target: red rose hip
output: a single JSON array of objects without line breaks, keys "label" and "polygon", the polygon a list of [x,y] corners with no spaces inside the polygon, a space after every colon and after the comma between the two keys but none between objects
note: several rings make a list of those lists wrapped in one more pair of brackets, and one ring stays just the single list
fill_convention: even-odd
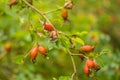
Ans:
[{"label": "red rose hip", "polygon": [[6,44],[5,47],[5,48],[6,51],[10,51],[11,49],[11,45],[10,44]]},{"label": "red rose hip", "polygon": [[93,51],[94,47],[89,45],[84,45],[86,46],[83,46],[80,48],[82,51],[89,52]]},{"label": "red rose hip", "polygon": [[38,50],[41,54],[46,55],[47,51],[45,47],[44,46],[40,46],[39,45]]},{"label": "red rose hip", "polygon": [[86,62],[86,64],[90,69],[93,68],[94,64],[93,59],[88,59]]},{"label": "red rose hip", "polygon": [[90,73],[90,71],[87,65],[85,65],[84,68],[84,72],[88,77]]},{"label": "red rose hip", "polygon": [[53,31],[54,29],[53,25],[49,23],[45,23],[44,25],[44,29],[48,31]]},{"label": "red rose hip", "polygon": [[38,51],[38,47],[35,47],[31,49],[30,53],[30,57],[33,59],[35,59],[37,55]]},{"label": "red rose hip", "polygon": [[67,9],[63,9],[61,15],[64,20],[67,20],[68,18],[68,10]]}]

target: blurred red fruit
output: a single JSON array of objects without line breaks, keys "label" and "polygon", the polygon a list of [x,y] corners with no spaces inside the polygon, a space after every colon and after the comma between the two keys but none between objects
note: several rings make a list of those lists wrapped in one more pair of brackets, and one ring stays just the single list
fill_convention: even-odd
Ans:
[{"label": "blurred red fruit", "polygon": [[44,25],[44,29],[48,31],[53,31],[54,29],[53,25],[49,23],[45,23]]},{"label": "blurred red fruit", "polygon": [[89,45],[84,45],[86,46],[83,46],[80,48],[82,51],[89,52],[93,51],[94,47]]},{"label": "blurred red fruit", "polygon": [[86,61],[86,66],[87,64],[88,68],[92,69],[90,68],[93,68],[94,64],[93,59],[89,59]]},{"label": "blurred red fruit", "polygon": [[61,15],[64,20],[68,20],[68,10],[67,9],[63,9]]},{"label": "blurred red fruit", "polygon": [[84,72],[88,77],[90,73],[90,71],[87,65],[85,65],[84,68]]},{"label": "blurred red fruit", "polygon": [[39,45],[38,50],[41,54],[46,55],[47,51],[45,47],[44,46],[40,46]]},{"label": "blurred red fruit", "polygon": [[6,44],[5,47],[5,48],[6,51],[10,51],[11,49],[11,45],[10,44]]},{"label": "blurred red fruit", "polygon": [[36,58],[38,51],[38,47],[35,47],[31,49],[30,54],[31,58],[34,60]]}]

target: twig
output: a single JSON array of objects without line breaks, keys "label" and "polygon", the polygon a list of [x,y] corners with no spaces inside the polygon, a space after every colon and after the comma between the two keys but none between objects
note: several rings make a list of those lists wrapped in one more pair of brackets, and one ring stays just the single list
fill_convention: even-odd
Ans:
[{"label": "twig", "polygon": [[24,3],[30,7],[35,11],[41,15],[47,22],[51,23],[47,17],[45,16],[43,12],[39,10],[35,7],[29,3],[25,0],[22,0]]},{"label": "twig", "polygon": [[102,55],[110,52],[108,49],[103,49],[100,53],[95,56],[95,58],[102,56]]},{"label": "twig", "polygon": [[[79,56],[81,54],[70,54],[73,56]],[[87,60],[88,58],[88,57],[84,55],[83,55]]]},{"label": "twig", "polygon": [[74,72],[71,77],[71,80],[74,80],[74,77],[76,73]]},{"label": "twig", "polygon": [[72,53],[68,50],[67,50],[71,58],[73,67],[74,72],[73,73],[71,77],[71,80],[74,80],[74,76],[75,76],[77,72],[75,62],[73,56],[71,55]]},{"label": "twig", "polygon": [[[31,48],[25,52],[24,59],[29,55],[30,51]],[[32,48],[36,45],[36,41],[34,41],[33,44]]]},{"label": "twig", "polygon": [[41,20],[38,21],[43,25],[45,23]]},{"label": "twig", "polygon": [[59,8],[58,8],[54,10],[49,11],[44,13],[44,15],[50,13],[60,10],[65,7],[61,7]]}]

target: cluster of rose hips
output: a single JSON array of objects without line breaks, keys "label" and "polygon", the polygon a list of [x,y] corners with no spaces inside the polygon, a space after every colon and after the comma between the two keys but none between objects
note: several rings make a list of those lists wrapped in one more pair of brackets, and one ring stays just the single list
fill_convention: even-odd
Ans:
[{"label": "cluster of rose hips", "polygon": [[[93,70],[97,71],[101,68],[100,67],[95,61],[93,58],[87,58],[87,59],[84,66],[84,73],[89,77],[92,71]],[[89,53],[93,51],[94,49],[95,48],[89,45],[84,45],[86,46],[82,46],[80,49],[82,52]],[[85,57],[86,56],[82,53],[80,53],[80,58],[83,60]]]},{"label": "cluster of rose hips", "polygon": [[42,46],[37,46],[31,49],[30,53],[30,57],[31,57],[33,64],[35,62],[38,52],[43,55],[46,56],[47,51],[46,47],[41,45]]},{"label": "cluster of rose hips", "polygon": [[[101,68],[100,67],[95,61],[93,58],[90,58],[88,57],[85,63],[84,68],[84,72],[87,76],[91,76],[90,75],[92,71],[93,70],[97,71]],[[52,24],[48,22],[44,22],[43,27],[43,29],[49,32],[50,41],[56,42],[58,38],[58,33],[54,26]],[[46,56],[47,50],[45,46],[39,46],[37,45],[36,47],[32,48],[30,52],[30,56],[32,60],[33,64],[35,61],[38,53],[39,53],[45,56]],[[69,1],[65,3],[64,6],[63,10],[62,11],[61,15],[64,21],[68,21],[68,10],[73,8],[73,2],[71,1]],[[80,49],[80,54],[79,55],[81,59],[81,60],[85,60],[84,59],[86,55],[86,54],[83,53],[89,53],[93,51],[94,49],[94,47],[89,45],[84,45],[86,46],[82,46]],[[13,7],[11,6],[17,4],[17,0],[11,0],[11,2],[9,4],[10,7]],[[11,47],[9,46],[11,45],[6,45],[5,47],[6,51],[9,51]],[[31,3],[32,5],[32,0],[31,1],[30,5]]]},{"label": "cluster of rose hips", "polygon": [[58,38],[58,35],[57,30],[55,30],[54,26],[50,23],[45,22],[43,25],[43,29],[49,32],[50,41],[56,42]]},{"label": "cluster of rose hips", "polygon": [[[54,27],[51,23],[46,23],[45,21],[44,26],[44,30],[46,30],[50,32],[50,35],[51,41],[57,41],[58,35],[58,34]],[[64,9],[62,11],[61,15],[64,21],[68,20],[68,9],[72,9],[73,7],[73,2],[71,1],[69,1],[64,4]]]},{"label": "cluster of rose hips", "polygon": [[98,71],[100,68],[98,64],[91,58],[89,58],[88,60],[87,58],[84,68],[84,73],[88,76],[89,76],[93,68],[95,71]]},{"label": "cluster of rose hips", "polygon": [[[43,29],[49,32],[50,40],[53,41],[57,41],[58,35],[58,34],[54,27],[51,23],[45,22],[44,21],[43,28]],[[36,57],[38,53],[38,52],[46,56],[47,50],[44,46],[37,46],[33,48],[32,48],[30,52],[30,55],[32,59],[32,62],[35,62]]]}]

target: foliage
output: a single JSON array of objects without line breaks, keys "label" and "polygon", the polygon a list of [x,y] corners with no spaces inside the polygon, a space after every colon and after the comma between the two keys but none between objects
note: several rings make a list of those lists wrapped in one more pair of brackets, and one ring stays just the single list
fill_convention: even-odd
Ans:
[{"label": "foliage", "polygon": [[[42,1],[43,0],[33,0],[33,6],[39,10],[45,12],[47,17],[58,32],[58,38],[57,42],[51,41],[50,34],[50,32],[43,30],[43,25],[40,21],[44,21],[46,20],[29,6],[22,1],[24,0],[18,0],[18,3],[10,8],[8,4],[11,0],[0,0],[0,38],[1,36],[0,43],[0,79],[5,80],[61,80],[70,80],[71,76],[74,71],[68,49],[73,54],[78,54],[81,46],[86,45],[91,45],[95,47],[94,51],[89,54],[84,56],[89,57],[93,57],[100,66],[101,68],[97,73],[93,72],[92,77],[88,77],[84,74],[83,69],[85,62],[87,58],[83,61],[78,56],[73,56],[77,71],[77,75],[79,79],[84,80],[91,80],[95,79],[100,80],[120,80],[120,63],[119,59],[120,55],[119,56],[120,49],[119,51],[120,39],[119,30],[120,30],[119,26],[120,17],[119,12],[120,0],[72,0],[74,5],[72,9],[68,11],[68,21],[64,21],[62,17],[61,18],[61,13],[63,8],[60,8],[65,5],[65,0],[49,0],[51,1],[46,0]],[[35,64],[32,63],[30,56],[30,50],[38,44],[46,46],[47,50],[47,58],[43,55],[39,54],[37,55]],[[6,44],[11,44],[11,50],[7,52],[4,48]],[[53,13],[52,10],[56,10]],[[26,0],[29,1],[31,0]]]}]

